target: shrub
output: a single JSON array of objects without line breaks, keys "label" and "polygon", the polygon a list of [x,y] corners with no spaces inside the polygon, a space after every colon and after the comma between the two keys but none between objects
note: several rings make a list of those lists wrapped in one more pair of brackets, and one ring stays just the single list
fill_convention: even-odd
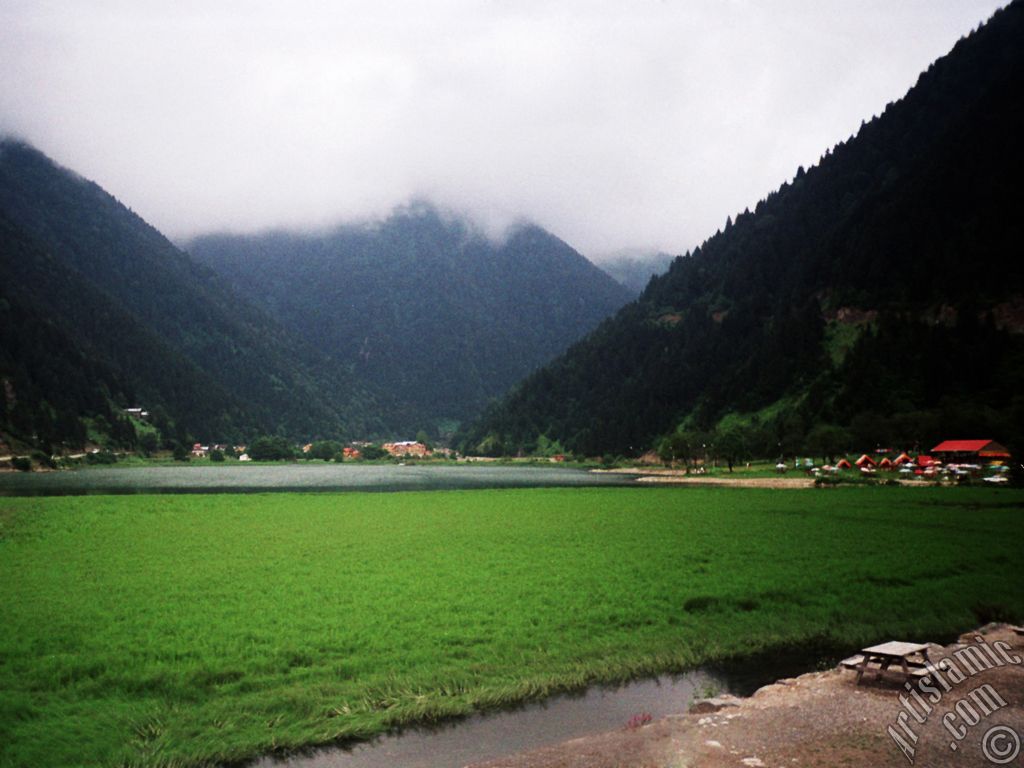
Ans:
[{"label": "shrub", "polygon": [[56,463],[53,457],[49,454],[36,450],[38,451],[33,451],[31,458],[39,465],[51,468],[56,468]]},{"label": "shrub", "polygon": [[364,459],[371,460],[385,458],[389,456],[388,452],[378,445],[368,445],[361,448],[361,454]]},{"label": "shrub", "polygon": [[12,464],[15,469],[19,471],[26,472],[31,471],[32,468],[31,461],[28,457],[20,456],[12,459]]},{"label": "shrub", "polygon": [[274,436],[262,436],[253,441],[248,450],[249,457],[255,461],[272,461],[289,460],[295,457],[294,449],[285,438]]},{"label": "shrub", "polygon": [[317,459],[325,461],[329,461],[333,459],[341,453],[342,447],[338,442],[331,440],[320,441],[314,442],[310,450],[307,454],[307,459]]}]

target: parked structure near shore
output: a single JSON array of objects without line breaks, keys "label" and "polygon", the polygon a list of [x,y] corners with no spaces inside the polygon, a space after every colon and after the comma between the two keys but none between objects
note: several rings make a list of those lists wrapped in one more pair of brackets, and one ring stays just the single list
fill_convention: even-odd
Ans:
[{"label": "parked structure near shore", "polygon": [[946,463],[984,463],[996,460],[1005,460],[1011,457],[1010,451],[1004,446],[992,440],[984,439],[980,440],[950,440],[944,441],[933,447],[930,453],[940,460]]}]

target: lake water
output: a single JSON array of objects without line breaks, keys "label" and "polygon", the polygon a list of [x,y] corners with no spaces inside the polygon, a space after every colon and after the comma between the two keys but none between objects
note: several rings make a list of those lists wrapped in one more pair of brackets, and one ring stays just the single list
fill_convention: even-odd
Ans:
[{"label": "lake water", "polygon": [[16,472],[0,473],[0,495],[64,495],[114,493],[193,493],[301,491],[393,491],[541,487],[616,486],[635,484],[632,476],[600,473],[556,466],[454,465],[343,464],[311,462],[306,463],[271,465],[234,464],[195,466],[96,467],[67,471],[20,473]]}]

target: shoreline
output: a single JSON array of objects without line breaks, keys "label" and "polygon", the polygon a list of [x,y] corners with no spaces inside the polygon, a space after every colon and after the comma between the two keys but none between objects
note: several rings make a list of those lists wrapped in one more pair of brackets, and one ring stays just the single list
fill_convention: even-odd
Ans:
[{"label": "shoreline", "polygon": [[[960,636],[957,642],[944,646],[930,644],[932,662],[944,660],[955,665],[964,647],[1004,643],[1015,662],[984,669],[957,683],[950,673],[949,691],[943,691],[933,679],[931,687],[908,692],[898,675],[888,671],[881,679],[855,684],[856,672],[841,667],[776,681],[743,698],[724,696],[696,702],[686,713],[668,716],[638,728],[625,727],[469,766],[473,768],[643,768],[650,766],[674,768],[708,768],[782,766],[842,766],[869,768],[915,764],[943,768],[997,764],[986,756],[1015,749],[1011,731],[1024,741],[1024,637],[1005,624],[990,624]],[[973,711],[981,715],[975,725],[963,720]],[[1019,754],[1003,764],[1019,764]]]}]

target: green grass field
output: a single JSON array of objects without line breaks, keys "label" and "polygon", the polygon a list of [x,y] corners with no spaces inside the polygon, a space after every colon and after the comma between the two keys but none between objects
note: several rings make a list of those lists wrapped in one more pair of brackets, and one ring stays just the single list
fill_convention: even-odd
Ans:
[{"label": "green grass field", "polygon": [[157,495],[0,499],[0,765],[193,765],[246,758],[268,750],[370,735],[397,724],[467,712],[594,681],[672,670],[732,656],[815,641],[853,650],[865,642],[886,638],[935,639],[993,617],[1024,618],[1020,536],[1024,494],[1003,489],[863,488],[794,491],[596,488],[375,494]]}]

